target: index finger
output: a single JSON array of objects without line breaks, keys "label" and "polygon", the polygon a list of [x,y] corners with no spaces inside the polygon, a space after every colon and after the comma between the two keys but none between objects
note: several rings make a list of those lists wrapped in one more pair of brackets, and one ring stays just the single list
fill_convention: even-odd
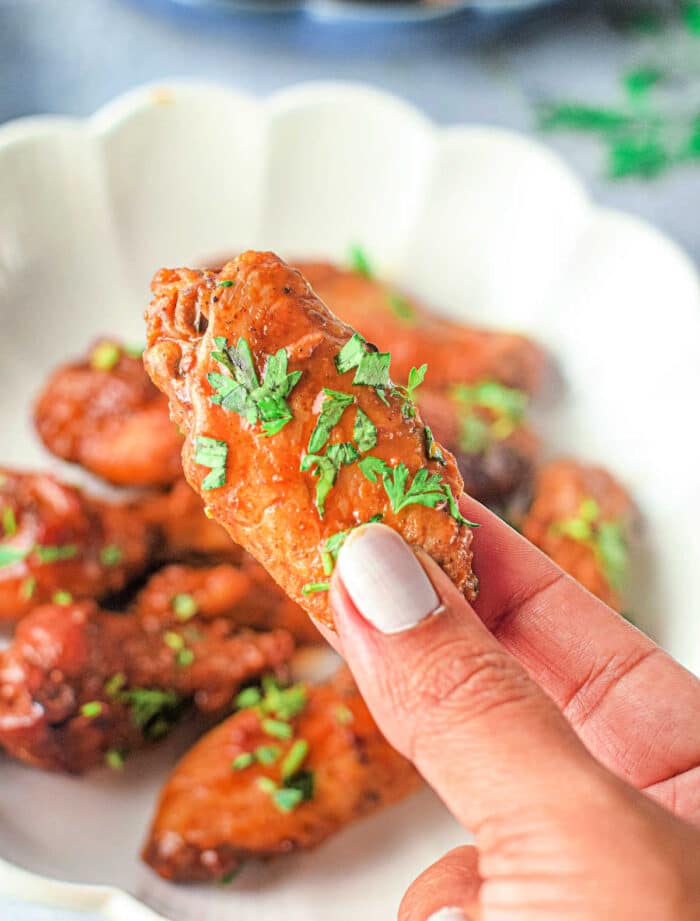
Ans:
[{"label": "index finger", "polygon": [[645,636],[570,578],[528,541],[474,500],[464,496],[459,505],[464,516],[481,524],[475,543],[475,567],[480,579],[480,593],[474,607],[485,624],[551,696],[593,754],[608,767],[639,788],[655,785],[695,767],[700,763],[700,740],[697,729],[700,712],[700,682]]}]

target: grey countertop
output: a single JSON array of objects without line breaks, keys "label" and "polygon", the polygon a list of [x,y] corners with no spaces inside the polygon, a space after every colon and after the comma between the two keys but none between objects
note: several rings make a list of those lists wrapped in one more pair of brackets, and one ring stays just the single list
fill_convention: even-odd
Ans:
[{"label": "grey countertop", "polygon": [[[81,115],[90,113],[113,96],[141,82],[162,78],[190,76],[222,82],[261,95],[295,82],[319,79],[362,80],[407,98],[440,123],[475,122],[497,124],[529,133],[533,132],[533,102],[544,96],[580,97],[607,102],[616,98],[620,70],[634,61],[634,51],[627,40],[592,13],[565,16],[550,11],[526,26],[480,46],[464,37],[457,24],[432,28],[352,33],[344,37],[337,27],[313,26],[298,19],[248,18],[223,28],[180,18],[162,17],[123,0],[0,0],[0,122],[17,116],[47,112]],[[696,260],[700,258],[700,222],[696,219],[700,197],[700,168],[684,167],[652,182],[632,180],[612,183],[603,178],[603,153],[597,145],[578,139],[550,137],[546,141],[556,147],[580,175],[599,202],[633,212],[651,221],[684,246]],[[0,918],[16,921],[93,921],[92,917],[0,900]]]}]

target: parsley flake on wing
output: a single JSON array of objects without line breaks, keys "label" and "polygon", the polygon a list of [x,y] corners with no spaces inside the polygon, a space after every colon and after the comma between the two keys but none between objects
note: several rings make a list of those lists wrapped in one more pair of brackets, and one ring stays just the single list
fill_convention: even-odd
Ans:
[{"label": "parsley flake on wing", "polygon": [[329,439],[332,429],[340,420],[346,409],[354,403],[355,399],[352,395],[336,391],[325,387],[323,391],[325,396],[316,425],[309,441],[308,450],[309,454],[315,454],[321,451]]},{"label": "parsley flake on wing", "polygon": [[301,461],[300,470],[304,471],[311,470],[313,475],[318,477],[315,504],[320,517],[323,518],[325,514],[325,501],[336,481],[342,466],[352,464],[360,457],[356,447],[349,442],[329,445],[324,454],[305,454]]},{"label": "parsley flake on wing", "polygon": [[239,414],[252,424],[261,423],[264,435],[275,435],[294,417],[286,400],[302,375],[301,371],[288,372],[288,358],[286,349],[280,348],[275,355],[266,356],[262,383],[259,381],[250,347],[246,339],[241,337],[236,345],[229,346],[225,337],[217,336],[214,341],[217,347],[210,355],[230,373],[211,372],[207,379],[216,392],[209,400],[214,403]]},{"label": "parsley flake on wing", "polygon": [[391,387],[390,372],[391,355],[387,352],[380,352],[370,344],[358,333],[354,333],[335,358],[336,369],[340,375],[356,368],[353,384],[373,387],[383,401],[387,402],[385,392]]},{"label": "parsley flake on wing", "polygon": [[228,445],[223,441],[202,435],[196,437],[195,450],[195,463],[212,468],[202,482],[202,490],[209,490],[222,487],[226,482],[226,464],[228,453]]}]

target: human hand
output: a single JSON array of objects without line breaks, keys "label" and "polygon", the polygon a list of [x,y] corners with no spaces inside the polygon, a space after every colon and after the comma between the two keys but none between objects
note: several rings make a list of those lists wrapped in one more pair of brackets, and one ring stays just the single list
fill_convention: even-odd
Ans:
[{"label": "human hand", "polygon": [[430,558],[415,555],[395,532],[375,523],[352,533],[340,553],[330,593],[339,635],[330,638],[348,662],[374,717],[392,745],[413,761],[459,821],[475,835],[475,847],[462,847],[444,857],[414,881],[400,906],[400,921],[476,919],[483,921],[682,921],[700,918],[700,750],[700,683],[654,644],[577,585],[521,537],[475,503],[463,499],[462,513],[483,524],[478,534],[478,570],[483,587],[474,611]]}]

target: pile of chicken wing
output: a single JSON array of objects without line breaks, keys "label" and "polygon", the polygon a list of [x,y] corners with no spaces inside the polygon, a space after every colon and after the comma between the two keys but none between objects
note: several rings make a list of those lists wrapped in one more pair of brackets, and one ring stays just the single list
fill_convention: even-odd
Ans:
[{"label": "pile of chicken wing", "polygon": [[[8,756],[45,770],[81,773],[100,767],[121,772],[139,768],[134,752],[156,744],[185,720],[201,728],[201,738],[167,778],[143,851],[143,858],[159,875],[174,881],[226,880],[246,859],[271,857],[314,846],[350,822],[409,795],[421,785],[417,773],[382,737],[345,668],[324,684],[292,682],[295,651],[324,642],[304,610],[253,557],[230,539],[182,475],[183,434],[169,416],[168,399],[149,380],[140,353],[110,335],[91,345],[82,358],[55,369],[33,407],[37,434],[51,455],[81,467],[96,479],[92,493],[44,472],[0,469],[0,618],[14,633],[0,655],[0,745]],[[475,328],[445,320],[372,272],[367,257],[356,249],[350,268],[316,262],[296,263],[299,270],[344,329],[350,327],[380,352],[391,353],[391,378],[418,409],[432,438],[456,458],[455,474],[465,491],[501,515],[588,589],[618,611],[623,611],[628,548],[637,515],[631,498],[609,472],[568,459],[549,459],[528,422],[547,379],[547,357],[535,343],[521,336]],[[164,271],[155,278],[154,291],[182,309],[204,273]],[[466,596],[475,589],[470,550],[463,566]],[[450,535],[461,525],[449,518],[425,528]],[[98,481],[111,485],[121,498],[105,500]],[[403,440],[410,446],[412,428],[404,426]]]}]

